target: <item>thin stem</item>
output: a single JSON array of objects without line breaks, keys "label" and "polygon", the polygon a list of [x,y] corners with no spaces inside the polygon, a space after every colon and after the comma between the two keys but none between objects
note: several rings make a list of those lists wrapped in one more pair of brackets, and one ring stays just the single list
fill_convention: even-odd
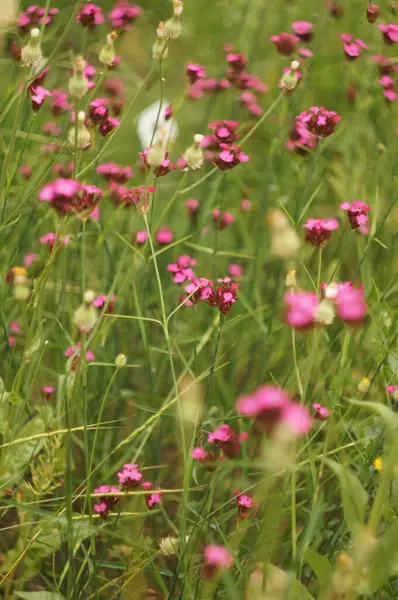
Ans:
[{"label": "thin stem", "polygon": [[292,556],[293,564],[296,565],[297,555],[297,526],[296,503],[296,495],[297,477],[297,473],[295,468],[294,468],[291,475],[291,518],[292,536],[291,534],[292,542]]},{"label": "thin stem", "polygon": [[164,89],[163,66],[163,62],[162,57],[159,61],[160,77],[160,97],[159,106],[154,126],[152,133],[151,140],[149,145],[152,146],[158,127],[158,125],[163,105],[164,95]]},{"label": "thin stem", "polygon": [[204,403],[206,403],[208,398],[209,390],[210,392],[210,387],[216,364],[220,341],[224,325],[225,317],[221,312],[220,319],[218,331],[215,348],[212,362],[206,387]]},{"label": "thin stem", "polygon": [[304,392],[297,361],[296,344],[296,336],[295,327],[292,327],[292,345],[293,355],[294,365],[297,383],[299,390],[300,395],[303,400],[304,398]]},{"label": "thin stem", "polygon": [[301,198],[300,205],[298,202],[298,197],[297,195],[295,214],[295,221],[296,223],[301,209],[304,204],[305,198],[312,179],[317,162],[321,154],[322,145],[319,139],[318,142],[315,152],[314,151],[311,167],[309,168],[305,185]]},{"label": "thin stem", "polygon": [[323,248],[319,248],[318,257],[318,264],[317,283],[317,293],[319,298],[321,298],[321,283],[322,263],[322,258]]}]

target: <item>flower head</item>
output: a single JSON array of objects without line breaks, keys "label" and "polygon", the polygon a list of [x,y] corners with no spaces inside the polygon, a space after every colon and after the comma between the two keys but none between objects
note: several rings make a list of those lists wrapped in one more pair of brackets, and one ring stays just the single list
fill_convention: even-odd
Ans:
[{"label": "flower head", "polygon": [[303,111],[296,119],[311,133],[320,138],[325,138],[332,134],[335,130],[337,124],[341,121],[341,117],[334,111],[329,111],[321,106],[312,106],[309,111]]},{"label": "flower head", "polygon": [[217,307],[222,314],[226,315],[238,298],[239,285],[227,277],[227,278],[217,280],[219,284],[216,288],[212,282],[210,286],[212,291],[207,300],[209,305]]},{"label": "flower head", "polygon": [[398,25],[392,24],[379,24],[378,27],[381,32],[382,32],[384,39],[385,42],[389,45],[391,45],[397,42],[398,42]]},{"label": "flower head", "polygon": [[239,452],[240,448],[240,443],[239,438],[229,425],[223,424],[215,431],[208,434],[208,442],[213,443],[220,446],[223,450],[224,454],[227,458],[233,458],[237,456]]},{"label": "flower head", "polygon": [[294,34],[300,38],[304,42],[311,40],[312,36],[312,32],[313,24],[308,21],[296,21],[292,23],[292,27]]},{"label": "flower head", "polygon": [[218,155],[213,159],[214,164],[222,171],[231,169],[240,164],[249,161],[249,157],[241,151],[240,147],[233,144],[229,145],[222,143],[220,145],[220,151]]},{"label": "flower head", "polygon": [[200,204],[198,200],[190,198],[185,201],[185,205],[187,209],[188,213],[188,215],[192,218],[196,215],[199,209]]},{"label": "flower head", "polygon": [[204,554],[203,576],[207,579],[211,579],[218,571],[230,568],[233,562],[233,558],[230,552],[225,547],[218,545],[209,545],[205,547]]},{"label": "flower head", "polygon": [[225,212],[221,213],[219,208],[215,208],[212,212],[212,217],[213,221],[218,229],[222,230],[226,228],[236,220],[234,216],[230,213],[229,212]]},{"label": "flower head", "polygon": [[295,151],[299,154],[305,155],[310,151],[315,149],[318,143],[318,138],[307,129],[300,121],[296,120],[292,129],[289,134],[289,138],[285,145],[286,149],[290,151]]},{"label": "flower head", "polygon": [[172,170],[176,169],[176,165],[171,163],[170,159],[168,158],[169,154],[168,152],[162,150],[162,156],[158,164],[153,164],[150,159],[150,152],[152,148],[155,148],[155,145],[154,145],[139,153],[140,158],[141,158],[145,166],[148,168],[154,167],[154,175],[157,177],[163,176],[167,174]]},{"label": "flower head", "polygon": [[316,412],[316,417],[320,418],[321,419],[327,419],[329,415],[329,410],[325,407],[318,403],[314,403],[312,406]]},{"label": "flower head", "polygon": [[76,18],[83,26],[88,28],[92,28],[104,22],[104,16],[101,8],[95,4],[91,3],[85,3],[78,13]]},{"label": "flower head", "polygon": [[137,5],[132,5],[127,2],[127,0],[120,0],[109,13],[108,18],[112,28],[123,29],[127,29],[135,20],[142,12],[142,8]]},{"label": "flower head", "polygon": [[164,245],[172,243],[173,239],[173,235],[172,231],[169,227],[165,226],[161,226],[157,232],[156,233],[156,239],[159,244]]},{"label": "flower head", "polygon": [[298,437],[306,435],[310,430],[312,426],[312,419],[308,410],[307,407],[297,402],[292,402],[283,408],[281,415],[281,424],[288,427],[294,434],[294,435]]},{"label": "flower head", "polygon": [[119,184],[126,183],[129,179],[133,177],[133,170],[128,166],[123,167],[119,164],[112,162],[107,163],[102,163],[97,167],[96,172],[103,177],[108,181],[113,181]]},{"label": "flower head", "polygon": [[38,112],[44,101],[47,97],[51,97],[52,94],[45,88],[41,86],[32,87],[32,85],[29,89],[32,106],[34,112]]},{"label": "flower head", "polygon": [[209,297],[213,294],[213,288],[212,283],[210,280],[200,277],[201,278],[192,277],[190,283],[185,286],[184,289],[187,295],[184,300],[184,305],[189,306],[196,305],[200,300],[208,301]]},{"label": "flower head", "polygon": [[305,329],[313,326],[315,322],[316,311],[319,305],[318,299],[316,294],[312,292],[298,292],[289,292],[285,295],[284,300],[287,307],[287,312],[285,316],[286,322],[291,326],[297,328]]},{"label": "flower head", "polygon": [[358,324],[362,323],[367,313],[367,305],[364,298],[363,291],[363,287],[356,288],[349,282],[338,285],[338,293],[335,301],[336,303],[336,308],[338,316],[344,321],[349,324]]},{"label": "flower head", "polygon": [[353,60],[357,58],[361,55],[361,49],[367,49],[367,44],[358,38],[354,40],[352,34],[339,34],[344,44],[343,46],[344,52],[348,60]]},{"label": "flower head", "polygon": [[315,246],[322,248],[326,243],[330,237],[332,231],[339,227],[337,220],[333,218],[327,219],[319,219],[309,218],[303,227],[307,229],[306,238],[305,236],[306,241],[310,243]]},{"label": "flower head", "polygon": [[197,264],[195,259],[193,259],[188,255],[182,255],[178,257],[176,263],[172,263],[167,266],[167,270],[173,274],[173,281],[178,284],[184,283],[187,279],[191,279],[195,277],[194,272],[191,267]]},{"label": "flower head", "polygon": [[377,19],[380,14],[380,6],[372,3],[373,4],[368,4],[368,5],[366,13],[367,19],[369,23],[374,23]]},{"label": "flower head", "polygon": [[254,417],[261,428],[270,433],[274,429],[275,425],[279,422],[283,408],[290,403],[290,396],[281,388],[274,385],[266,385],[259,388],[252,393],[238,398],[236,405],[236,409],[239,414],[249,417]]},{"label": "flower head", "polygon": [[282,34],[270,36],[272,37],[270,39],[272,43],[274,43],[276,48],[280,54],[288,56],[295,52],[297,49],[297,45],[300,40],[298,36],[288,33],[284,32]]},{"label": "flower head", "polygon": [[102,485],[99,487],[94,489],[94,494],[100,494],[98,501],[93,508],[96,513],[101,515],[104,518],[106,518],[112,509],[119,500],[119,496],[112,496],[112,494],[117,494],[121,491],[119,487],[113,486]]},{"label": "flower head", "polygon": [[[221,144],[231,144],[235,141],[241,136],[235,131],[239,125],[239,121],[225,120],[215,121],[208,124],[208,128],[212,129],[213,133],[211,137],[211,142],[214,142],[217,148]],[[204,141],[208,147],[209,144],[208,141],[205,137]],[[203,142],[202,145],[205,145]]]},{"label": "flower head", "polygon": [[142,473],[140,472],[137,464],[125,464],[120,472],[117,473],[118,478],[120,484],[128,488],[129,489],[137,487],[140,483],[143,477]]},{"label": "flower head", "polygon": [[363,202],[358,200],[351,203],[345,202],[340,205],[341,209],[347,212],[348,219],[352,229],[358,229],[362,233],[367,233],[368,231],[367,225],[368,219],[368,214],[371,209],[367,204]]},{"label": "flower head", "polygon": [[190,85],[191,85],[195,84],[198,80],[207,78],[206,77],[206,73],[204,68],[202,65],[194,63],[188,63],[186,67],[186,74],[188,78]]},{"label": "flower head", "polygon": [[238,493],[236,497],[239,514],[239,516],[243,519],[245,518],[249,515],[254,503],[253,498],[246,494],[244,494]]},{"label": "flower head", "polygon": [[202,447],[194,447],[191,454],[193,460],[203,461],[207,458],[208,454]]}]

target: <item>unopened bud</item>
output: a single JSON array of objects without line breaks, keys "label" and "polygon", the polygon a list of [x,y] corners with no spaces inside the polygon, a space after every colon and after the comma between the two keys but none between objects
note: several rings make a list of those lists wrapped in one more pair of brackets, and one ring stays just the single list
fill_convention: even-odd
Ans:
[{"label": "unopened bud", "polygon": [[274,209],[267,214],[267,222],[270,227],[275,230],[282,231],[289,229],[291,226],[290,222],[288,218],[284,212],[278,209]]},{"label": "unopened bud", "polygon": [[180,538],[174,537],[169,536],[161,539],[159,544],[159,548],[161,553],[166,556],[172,556],[177,554],[179,548],[180,542]]},{"label": "unopened bud", "polygon": [[97,322],[98,316],[97,309],[93,306],[93,302],[95,295],[92,291],[85,292],[83,302],[76,310],[73,318],[74,322],[81,331],[87,332],[91,330]]},{"label": "unopened bud", "polygon": [[338,292],[338,286],[336,283],[332,283],[325,288],[324,294],[326,299],[330,300],[334,300],[337,298]]},{"label": "unopened bud", "polygon": [[173,0],[173,13],[175,17],[180,17],[182,13],[183,9],[183,2],[180,0]]},{"label": "unopened bud", "polygon": [[281,80],[281,87],[287,92],[292,92],[296,87],[298,83],[298,79],[295,71],[291,70],[290,70],[284,74]]},{"label": "unopened bud", "polygon": [[95,298],[95,293],[91,290],[87,290],[84,294],[84,303],[88,304],[92,304]]},{"label": "unopened bud", "polygon": [[115,58],[114,41],[118,35],[114,31],[113,33],[108,34],[106,43],[101,50],[99,55],[99,59],[101,63],[105,65],[112,66],[114,62]]},{"label": "unopened bud", "polygon": [[359,383],[357,387],[357,389],[360,393],[364,393],[364,394],[368,392],[370,388],[370,381],[368,377],[364,377]]},{"label": "unopened bud", "polygon": [[339,568],[343,569],[347,569],[351,568],[353,562],[351,557],[345,552],[341,552],[343,553],[338,554],[336,558],[336,563]]},{"label": "unopened bud", "polygon": [[120,354],[116,357],[115,362],[115,364],[117,368],[121,368],[125,366],[127,362],[127,358],[126,355],[122,354]]},{"label": "unopened bud", "polygon": [[291,62],[290,70],[295,72],[296,71],[298,70],[300,66],[300,62],[296,60],[295,60]]},{"label": "unopened bud", "polygon": [[183,155],[184,159],[191,170],[196,170],[200,168],[203,164],[204,160],[203,151],[200,145],[202,141],[204,136],[200,134],[196,134],[194,137],[194,141],[193,145],[188,148]]},{"label": "unopened bud", "polygon": [[295,270],[289,270],[285,280],[285,286],[287,287],[291,287],[295,288],[297,287],[296,272]]},{"label": "unopened bud", "polygon": [[[86,149],[91,143],[91,136],[85,124],[85,115],[84,111],[80,111],[77,116],[77,121],[73,127],[69,130],[68,139],[69,143],[73,146],[77,145],[77,148]],[[77,129],[77,137],[76,134],[76,127]]]},{"label": "unopened bud", "polygon": [[291,258],[295,256],[300,246],[301,242],[299,237],[294,229],[289,227],[288,229],[276,231],[273,232],[271,238],[271,250],[273,254],[277,257],[282,259],[286,259]]},{"label": "unopened bud", "polygon": [[89,85],[88,81],[84,75],[84,69],[86,65],[86,61],[80,56],[78,56],[75,61],[74,68],[74,72],[72,76],[69,81],[68,88],[70,95],[78,99],[83,98],[87,93],[89,89]]},{"label": "unopened bud", "polygon": [[319,304],[315,312],[314,319],[317,323],[324,325],[330,325],[333,321],[335,317],[335,310],[334,303],[329,300],[325,298]]},{"label": "unopened bud", "polygon": [[33,28],[30,33],[31,37],[30,41],[22,48],[21,53],[21,61],[24,66],[29,67],[33,67],[38,65],[41,61],[43,57],[40,45],[40,30],[36,28]]},{"label": "unopened bud", "polygon": [[168,39],[176,39],[180,36],[181,30],[181,25],[179,17],[173,16],[165,22],[164,26],[165,34],[165,38]]},{"label": "unopened bud", "polygon": [[168,47],[167,49],[165,40],[157,39],[152,48],[152,56],[154,60],[158,60],[167,58],[168,54]]},{"label": "unopened bud", "polygon": [[165,153],[163,147],[163,140],[159,136],[157,141],[151,146],[146,157],[146,161],[150,167],[159,167],[162,163],[165,157]]}]

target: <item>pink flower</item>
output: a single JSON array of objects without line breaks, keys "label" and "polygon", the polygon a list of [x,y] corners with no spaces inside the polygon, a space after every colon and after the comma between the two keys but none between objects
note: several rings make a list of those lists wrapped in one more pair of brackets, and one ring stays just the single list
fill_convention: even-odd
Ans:
[{"label": "pink flower", "polygon": [[50,203],[60,214],[65,215],[74,212],[84,212],[88,210],[91,212],[102,197],[102,190],[94,185],[85,184],[81,184],[77,181],[70,179],[60,178],[53,182],[46,184],[40,191],[39,196],[39,200]]},{"label": "pink flower", "polygon": [[108,108],[110,101],[106,98],[96,98],[89,103],[88,115],[91,120],[95,123],[102,123],[107,119],[109,111]]},{"label": "pink flower", "polygon": [[358,288],[354,288],[350,282],[339,284],[338,293],[335,301],[338,315],[342,320],[349,324],[361,324],[367,313],[367,306],[363,294],[363,287]]},{"label": "pink flower", "polygon": [[391,395],[395,393],[397,389],[397,386],[393,384],[386,386],[386,391]]},{"label": "pink flower", "polygon": [[111,314],[113,313],[115,309],[116,296],[114,293],[109,299],[109,303],[108,300],[108,296],[104,295],[100,295],[96,297],[93,301],[93,306],[97,308],[102,309],[105,305],[108,302],[106,310],[106,314]]},{"label": "pink flower", "polygon": [[125,464],[120,472],[117,473],[120,485],[122,485],[127,488],[130,489],[137,487],[143,477],[142,473],[140,472],[137,464]]},{"label": "pink flower", "polygon": [[213,221],[218,229],[222,230],[226,228],[236,220],[234,216],[230,213],[228,212],[220,213],[220,209],[217,208],[212,211],[212,217]]},{"label": "pink flower", "polygon": [[83,6],[78,13],[76,19],[85,27],[92,28],[104,22],[104,16],[101,8],[96,5],[91,3],[83,4]]},{"label": "pink flower", "polygon": [[172,263],[167,266],[167,270],[173,274],[173,281],[178,284],[184,283],[187,279],[191,279],[195,277],[193,270],[189,267],[197,265],[196,260],[192,259],[189,255],[182,255],[177,258],[177,263]]},{"label": "pink flower", "polygon": [[54,117],[57,117],[71,110],[71,105],[68,101],[69,96],[67,92],[61,89],[52,89],[51,104],[51,111]]},{"label": "pink flower", "polygon": [[226,54],[226,59],[231,70],[233,72],[236,74],[240,74],[244,69],[247,63],[247,58],[242,54],[231,52]]},{"label": "pink flower", "polygon": [[185,201],[185,205],[187,209],[188,213],[188,215],[192,218],[196,215],[199,209],[200,204],[198,200],[194,199],[188,199]]},{"label": "pink flower", "polygon": [[311,133],[320,138],[325,138],[332,134],[335,130],[337,124],[341,121],[341,117],[334,111],[327,111],[324,107],[314,106],[308,111],[303,112],[295,118]]},{"label": "pink flower", "polygon": [[17,341],[16,337],[14,336],[9,335],[8,338],[8,342],[10,347],[14,347],[16,345]]},{"label": "pink flower", "polygon": [[298,54],[305,58],[309,58],[313,56],[313,52],[310,49],[306,48],[301,48],[298,50]]},{"label": "pink flower", "polygon": [[301,39],[295,35],[284,32],[278,35],[273,35],[270,39],[272,43],[274,43],[279,53],[283,55],[290,55],[297,50],[297,44]]},{"label": "pink flower", "polygon": [[379,24],[378,26],[379,30],[383,33],[384,39],[385,42],[389,45],[391,45],[397,42],[398,42],[398,25],[392,24]]},{"label": "pink flower", "polygon": [[126,183],[134,174],[132,169],[128,166],[123,167],[119,164],[112,162],[107,163],[102,163],[97,167],[96,172],[103,177],[108,181],[113,181],[119,184]]},{"label": "pink flower", "polygon": [[48,133],[56,137],[57,137],[61,134],[62,130],[63,129],[56,124],[57,123],[51,122],[47,122],[42,125],[42,131],[46,133]]},{"label": "pink flower", "polygon": [[221,143],[220,146],[221,152],[213,159],[213,163],[222,171],[231,169],[240,164],[249,161],[249,157],[241,151],[240,147],[233,144],[229,146],[229,145]]},{"label": "pink flower", "polygon": [[112,494],[119,494],[121,490],[119,487],[113,486],[102,485],[99,487],[94,489],[94,494],[101,494],[98,503],[94,504],[93,508],[96,513],[101,515],[104,519],[107,517],[109,513],[119,500],[119,496],[112,496]]},{"label": "pink flower", "polygon": [[[221,144],[230,144],[237,140],[241,136],[235,131],[239,125],[239,121],[225,120],[221,120],[219,121],[215,121],[208,124],[208,128],[212,129],[213,133],[211,139],[217,147]],[[206,144],[206,146],[202,143],[202,147],[206,147],[210,144]]]},{"label": "pink flower", "polygon": [[132,5],[127,2],[127,0],[120,0],[110,12],[109,11],[108,17],[111,27],[119,29],[125,29],[141,14],[142,10],[141,6],[136,5]]},{"label": "pink flower", "polygon": [[296,21],[292,23],[292,28],[295,34],[304,42],[309,41],[312,37],[312,33],[313,23],[306,21]]},{"label": "pink flower", "polygon": [[292,402],[283,408],[281,415],[281,423],[291,429],[296,436],[302,436],[308,433],[312,426],[312,419],[307,408],[299,403],[297,402]]},{"label": "pink flower", "polygon": [[385,89],[383,92],[384,96],[388,102],[395,102],[397,99],[397,93],[394,89],[388,88],[390,89]]},{"label": "pink flower", "polygon": [[[57,238],[57,234],[52,232],[50,232],[40,237],[39,240],[41,244],[47,244],[51,250],[52,246],[53,247],[55,242]],[[68,236],[60,236],[58,240],[60,244],[67,246],[70,242],[70,237]]]},{"label": "pink flower", "polygon": [[353,60],[359,57],[361,53],[361,49],[367,49],[367,44],[358,38],[356,38],[353,42],[353,38],[352,34],[339,34],[344,44],[343,48],[346,56],[349,60]]},{"label": "pink flower", "polygon": [[290,396],[281,388],[274,385],[266,385],[259,388],[251,394],[240,397],[236,403],[236,409],[239,414],[249,417],[254,417],[262,429],[271,434],[276,424],[280,421],[283,408],[290,403]]},{"label": "pink flower", "polygon": [[226,315],[239,296],[238,295],[239,286],[229,278],[225,278],[217,280],[220,285],[215,288],[212,282],[210,286],[212,291],[207,300],[207,302],[210,306],[214,306],[218,308],[222,315]]},{"label": "pink flower", "polygon": [[156,239],[158,243],[163,245],[172,243],[173,239],[173,234],[170,228],[166,226],[161,226],[157,232],[156,233]]},{"label": "pink flower", "polygon": [[228,424],[222,424],[220,428],[215,431],[208,434],[208,442],[213,443],[220,446],[223,450],[224,454],[227,458],[232,458],[236,457],[239,453],[240,447],[240,442],[238,437]]},{"label": "pink flower", "polygon": [[18,322],[19,321],[13,320],[11,323],[9,328],[10,332],[18,334],[21,332],[21,328]]},{"label": "pink flower", "polygon": [[31,176],[32,171],[32,167],[29,167],[31,166],[24,164],[26,165],[21,165],[18,170],[24,179],[29,180]]},{"label": "pink flower", "polygon": [[248,516],[253,506],[253,498],[252,498],[246,494],[240,494],[240,492],[237,496],[237,503],[239,512],[239,516],[244,519]]},{"label": "pink flower", "polygon": [[204,554],[204,563],[202,573],[206,579],[211,579],[218,571],[230,568],[233,562],[233,558],[230,552],[225,547],[218,545],[209,545],[205,547]]},{"label": "pink flower", "polygon": [[147,230],[138,230],[136,234],[136,244],[139,245],[144,244],[148,239],[148,234]]},{"label": "pink flower", "polygon": [[192,451],[191,455],[194,460],[205,461],[205,460],[207,457],[208,453],[201,447],[195,447]]},{"label": "pink flower", "polygon": [[28,268],[38,259],[38,255],[35,253],[29,253],[25,255],[24,260],[24,265]]},{"label": "pink flower", "polygon": [[370,23],[374,23],[377,19],[380,14],[380,7],[376,4],[369,4],[367,8],[366,17],[367,15],[367,21]]},{"label": "pink flower", "polygon": [[196,278],[192,278],[190,283],[186,285],[184,289],[187,295],[184,301],[185,306],[190,306],[195,305],[201,300],[207,301],[213,292],[212,282],[210,280],[203,278]]},{"label": "pink flower", "polygon": [[373,55],[372,58],[377,64],[378,62],[379,69],[381,74],[388,74],[392,72],[398,72],[398,65],[394,64],[393,60],[389,57],[385,57],[382,55]]},{"label": "pink flower", "polygon": [[32,104],[32,108],[34,112],[38,112],[46,97],[53,95],[47,89],[41,86],[36,87],[30,87],[29,90],[30,95]]},{"label": "pink flower", "polygon": [[305,236],[306,241],[310,243],[315,246],[322,248],[326,243],[330,237],[332,231],[339,227],[337,220],[333,218],[327,219],[319,219],[309,218],[303,227],[307,229],[306,238]]},{"label": "pink flower", "polygon": [[[155,168],[154,173],[155,177],[163,176],[167,174],[171,171],[176,169],[176,165],[172,164],[169,158],[168,159],[169,153],[164,151],[164,157],[160,165]],[[149,147],[143,151],[143,152],[138,153],[144,164],[147,168],[151,168],[147,161],[147,156],[151,148]]]},{"label": "pink flower", "polygon": [[269,90],[269,86],[262,81],[258,76],[245,72],[240,73],[239,81],[237,87],[240,89],[251,89],[255,92],[261,94],[265,93]]},{"label": "pink flower", "polygon": [[173,115],[173,109],[171,104],[169,103],[166,108],[164,113],[164,117],[165,121],[168,121]]},{"label": "pink flower", "polygon": [[243,268],[240,264],[232,263],[228,265],[228,271],[229,275],[235,279],[239,279],[243,274]]},{"label": "pink flower", "polygon": [[186,74],[188,78],[190,85],[192,85],[196,83],[199,79],[205,79],[206,77],[206,73],[204,67],[199,64],[192,63],[188,63],[186,67]]},{"label": "pink flower", "polygon": [[346,211],[352,229],[358,229],[362,233],[368,233],[367,223],[368,221],[368,213],[371,209],[367,204],[363,202],[358,200],[351,203],[345,202],[340,205],[340,208]]},{"label": "pink flower", "polygon": [[288,308],[285,317],[285,319],[290,326],[297,328],[305,329],[314,325],[315,314],[319,304],[316,294],[311,292],[288,292],[284,297],[284,301]]},{"label": "pink flower", "polygon": [[46,400],[50,400],[51,396],[54,392],[55,391],[55,387],[54,386],[46,385],[47,386],[43,386],[41,389],[45,396]]},{"label": "pink flower", "polygon": [[318,403],[315,403],[312,405],[318,416],[322,419],[327,419],[329,415],[329,410],[325,407]]},{"label": "pink flower", "polygon": [[[160,502],[162,496],[163,495],[158,492],[153,492],[155,493],[145,494],[145,500],[147,505],[149,509],[151,509],[157,504]],[[153,489],[153,484],[149,481],[145,481],[141,484],[144,489],[149,491]]]},{"label": "pink flower", "polygon": [[252,202],[248,199],[242,199],[240,206],[241,206],[241,210],[246,212],[252,210]]},{"label": "pink flower", "polygon": [[[68,358],[72,357],[73,356],[78,356],[80,351],[81,345],[79,341],[76,346],[78,347],[72,346],[68,347],[64,353],[64,355]],[[93,352],[87,349],[86,354],[86,360],[90,362],[90,361],[94,361],[95,359]]]},{"label": "pink flower", "polygon": [[286,149],[290,151],[295,151],[299,154],[305,155],[311,150],[315,149],[318,143],[318,138],[314,135],[308,131],[308,130],[300,121],[296,120],[295,124],[289,134],[289,138],[285,145]]},{"label": "pink flower", "polygon": [[59,9],[55,8],[49,8],[46,19],[44,19],[45,9],[39,7],[35,5],[31,5],[25,10],[27,11],[19,13],[17,24],[22,33],[26,33],[31,27],[31,26],[39,24],[44,25],[51,24],[53,16],[59,13]]},{"label": "pink flower", "polygon": [[112,134],[118,126],[119,126],[120,122],[117,118],[109,116],[108,116],[105,121],[102,122],[99,126],[98,130],[100,134],[106,137]]}]

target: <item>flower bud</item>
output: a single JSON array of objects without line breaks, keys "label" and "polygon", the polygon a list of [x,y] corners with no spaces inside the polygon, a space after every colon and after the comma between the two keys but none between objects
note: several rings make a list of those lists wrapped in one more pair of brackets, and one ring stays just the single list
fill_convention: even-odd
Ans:
[{"label": "flower bud", "polygon": [[180,0],[173,0],[173,13],[175,17],[180,18],[183,10],[183,2]]},{"label": "flower bud", "polygon": [[[69,130],[68,139],[69,143],[73,146],[77,143],[77,148],[86,149],[91,143],[91,138],[90,133],[87,128],[84,122],[85,120],[85,115],[84,111],[80,111],[77,116],[77,121],[73,127]],[[76,126],[77,128],[77,139],[75,139]]]},{"label": "flower bud", "polygon": [[298,70],[300,66],[300,62],[296,60],[295,60],[291,62],[290,70],[295,72],[296,71]]},{"label": "flower bud", "polygon": [[294,269],[288,271],[285,281],[285,286],[288,287],[297,288],[296,272]]},{"label": "flower bud", "polygon": [[319,304],[315,312],[314,316],[314,320],[318,323],[325,325],[330,325],[333,321],[335,317],[335,308],[333,302],[325,298]]},{"label": "flower bud", "polygon": [[368,377],[364,377],[359,383],[357,387],[357,389],[359,392],[364,394],[368,392],[370,388],[370,382]]},{"label": "flower bud", "polygon": [[165,157],[165,153],[163,147],[163,140],[161,135],[150,148],[146,157],[146,161],[150,167],[159,167],[162,163]]},{"label": "flower bud", "polygon": [[33,67],[38,65],[41,61],[43,57],[40,45],[40,30],[37,28],[33,28],[30,33],[31,37],[30,41],[22,48],[21,53],[21,61],[24,66],[29,67]]},{"label": "flower bud", "polygon": [[295,256],[300,246],[300,239],[294,229],[289,227],[289,228],[285,230],[273,231],[271,238],[271,250],[273,254],[277,257],[282,259],[286,259],[291,258]]},{"label": "flower bud", "polygon": [[203,151],[200,145],[202,141],[204,136],[200,134],[196,134],[194,137],[194,141],[193,145],[188,148],[183,155],[184,159],[191,170],[196,170],[200,168],[203,164],[204,159],[203,155]]},{"label": "flower bud", "polygon": [[158,60],[167,58],[168,54],[168,49],[166,45],[165,37],[166,35],[164,22],[160,22],[156,31],[157,33],[157,39],[152,48],[152,56],[154,60]]},{"label": "flower bud", "polygon": [[114,62],[115,58],[114,41],[117,37],[117,33],[113,32],[108,34],[106,43],[101,50],[99,56],[99,61],[105,65],[112,66]]},{"label": "flower bud", "polygon": [[[290,70],[284,74],[281,80],[281,87],[287,92],[292,92],[296,87],[298,83],[298,80],[295,71],[291,70]],[[293,61],[296,62],[298,61]]]},{"label": "flower bud", "polygon": [[121,368],[125,366],[127,362],[127,358],[126,355],[122,354],[119,354],[115,359],[115,364],[117,368]]},{"label": "flower bud", "polygon": [[84,295],[83,303],[76,309],[73,319],[79,330],[87,332],[91,330],[94,326],[98,318],[98,314],[96,309],[93,305],[93,301],[95,297],[94,292],[90,291],[86,291]]},{"label": "flower bud", "polygon": [[179,538],[170,536],[165,537],[160,540],[159,547],[161,553],[166,556],[172,556],[177,554],[179,548],[180,542]]},{"label": "flower bud", "polygon": [[74,70],[73,76],[69,80],[68,88],[70,95],[78,99],[82,99],[87,93],[89,89],[89,84],[83,72],[86,65],[86,61],[80,56],[78,56],[75,61]]},{"label": "flower bud", "polygon": [[324,292],[325,296],[326,299],[330,300],[334,300],[337,298],[338,292],[338,286],[336,283],[332,283],[326,287]]},{"label": "flower bud", "polygon": [[173,16],[165,22],[164,26],[165,34],[165,38],[169,40],[170,39],[178,39],[180,35],[181,31],[181,26],[180,19],[177,17]]}]

